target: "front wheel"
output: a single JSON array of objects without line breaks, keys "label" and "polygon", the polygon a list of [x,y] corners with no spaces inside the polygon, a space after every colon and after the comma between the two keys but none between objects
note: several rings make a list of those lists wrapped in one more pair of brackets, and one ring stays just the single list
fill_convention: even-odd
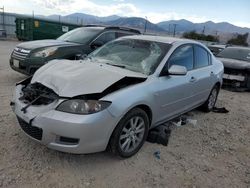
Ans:
[{"label": "front wheel", "polygon": [[215,85],[211,91],[209,96],[205,103],[201,106],[201,109],[206,112],[208,112],[212,111],[216,103],[218,94],[219,92],[219,86],[217,85]]},{"label": "front wheel", "polygon": [[149,126],[149,119],[146,113],[146,112],[139,108],[135,108],[128,112],[121,120],[118,124],[113,133],[111,137],[110,144],[111,151],[115,154],[119,155],[120,157],[127,158],[132,156],[136,153],[137,153],[144,143],[148,134]]}]

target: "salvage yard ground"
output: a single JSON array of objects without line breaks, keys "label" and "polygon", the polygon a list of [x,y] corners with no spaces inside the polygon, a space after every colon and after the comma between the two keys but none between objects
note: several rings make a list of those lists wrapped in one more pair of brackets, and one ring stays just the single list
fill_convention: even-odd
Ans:
[{"label": "salvage yard ground", "polygon": [[[17,125],[17,121],[9,105],[15,83],[25,78],[25,76],[15,72],[9,66],[8,60],[11,52],[17,42],[11,41],[0,41],[0,187],[113,187],[117,188],[122,187],[229,187],[237,187],[250,188],[250,93],[245,92],[239,93],[235,93],[224,90],[221,91],[218,99],[217,106],[223,106],[230,110],[229,114],[209,113],[204,113],[197,111],[193,111],[190,113],[194,119],[198,120],[196,125],[187,125],[175,128],[172,132],[168,147],[155,144],[146,143],[137,155],[131,158],[124,160],[119,160],[107,152],[85,155],[76,155],[63,153],[51,150],[33,141],[26,136]],[[153,153],[160,150],[160,159],[156,158]]]}]

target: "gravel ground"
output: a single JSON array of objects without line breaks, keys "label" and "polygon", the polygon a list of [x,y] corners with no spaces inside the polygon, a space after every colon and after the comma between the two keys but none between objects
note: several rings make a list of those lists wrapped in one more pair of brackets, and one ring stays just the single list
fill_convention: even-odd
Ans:
[{"label": "gravel ground", "polygon": [[[227,114],[209,113],[204,113],[197,111],[190,112],[194,119],[198,120],[196,125],[187,125],[175,128],[172,132],[169,144],[167,147],[156,144],[146,143],[138,154],[131,158],[124,160],[119,160],[107,152],[87,155],[79,155],[67,154],[51,150],[33,141],[26,136],[17,125],[17,121],[9,105],[15,82],[20,81],[26,77],[10,69],[8,59],[11,51],[18,42],[0,41],[0,159],[0,187],[117,187],[221,187],[246,187],[250,188],[250,93],[235,93],[223,90],[220,93],[217,105],[224,106],[231,111]],[[160,151],[160,159],[158,159],[152,154],[156,151]]]}]

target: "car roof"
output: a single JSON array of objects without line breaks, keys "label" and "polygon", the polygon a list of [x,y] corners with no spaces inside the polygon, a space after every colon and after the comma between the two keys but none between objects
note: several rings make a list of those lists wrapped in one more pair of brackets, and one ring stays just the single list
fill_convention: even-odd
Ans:
[{"label": "car roof", "polygon": [[246,50],[250,50],[250,48],[249,47],[237,46],[231,46],[226,48],[233,49],[239,49]]},{"label": "car roof", "polygon": [[161,36],[145,35],[133,35],[131,36],[121,37],[124,38],[128,38],[132,39],[145,40],[159,42],[170,44],[172,44],[176,42],[185,43],[185,42],[190,43],[202,44],[193,40],[180,38],[170,37],[165,36]]},{"label": "car roof", "polygon": [[220,44],[214,44],[212,45],[208,45],[208,47],[212,47],[221,48],[226,48],[227,46],[228,45]]},{"label": "car roof", "polygon": [[124,31],[131,32],[139,34],[141,34],[141,32],[139,30],[127,27],[114,26],[100,25],[86,25],[82,27],[94,28],[92,29],[98,28],[96,29],[105,30],[103,29],[108,30],[119,30]]}]

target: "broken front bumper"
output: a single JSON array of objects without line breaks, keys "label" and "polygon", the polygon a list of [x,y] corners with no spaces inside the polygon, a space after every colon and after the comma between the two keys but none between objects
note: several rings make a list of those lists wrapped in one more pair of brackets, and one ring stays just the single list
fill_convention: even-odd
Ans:
[{"label": "broken front bumper", "polygon": [[241,81],[241,82],[245,80],[245,76],[239,75],[235,75],[225,74],[224,72],[223,79],[235,80],[236,81]]},{"label": "broken front bumper", "polygon": [[16,88],[15,95],[12,104],[12,108],[18,119],[20,126],[25,133],[34,140],[45,145],[50,148],[64,152],[75,153],[90,153],[102,151],[106,149],[110,137],[114,128],[119,120],[111,115],[108,110],[104,110],[95,114],[83,115],[72,114],[58,111],[55,110],[55,108],[62,100],[57,101],[52,103],[48,105],[30,106],[24,113],[21,109],[27,105],[19,100],[22,86],[18,85]]},{"label": "broken front bumper", "polygon": [[250,73],[247,72],[243,70],[226,69],[225,67],[225,73],[223,75],[223,86],[225,87],[229,87],[235,89],[245,90],[249,90],[250,88]]}]

